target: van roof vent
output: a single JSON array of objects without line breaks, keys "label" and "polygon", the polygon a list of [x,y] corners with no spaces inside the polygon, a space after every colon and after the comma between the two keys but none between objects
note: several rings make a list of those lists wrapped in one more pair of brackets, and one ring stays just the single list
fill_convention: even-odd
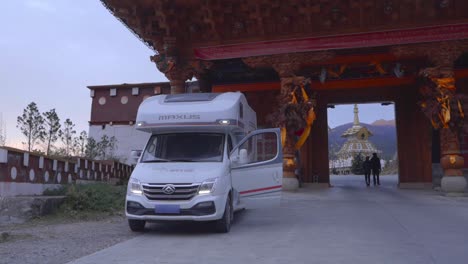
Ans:
[{"label": "van roof vent", "polygon": [[164,101],[165,103],[186,102],[196,102],[207,101],[211,101],[216,98],[219,94],[220,93],[189,93],[185,94],[181,94],[167,95]]}]

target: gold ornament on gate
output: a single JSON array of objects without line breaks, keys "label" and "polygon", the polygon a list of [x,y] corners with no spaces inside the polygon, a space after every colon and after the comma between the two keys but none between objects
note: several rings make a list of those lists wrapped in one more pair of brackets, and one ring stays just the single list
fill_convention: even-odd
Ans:
[{"label": "gold ornament on gate", "polygon": [[455,155],[450,155],[449,159],[450,163],[451,164],[455,164],[457,160],[457,156]]}]

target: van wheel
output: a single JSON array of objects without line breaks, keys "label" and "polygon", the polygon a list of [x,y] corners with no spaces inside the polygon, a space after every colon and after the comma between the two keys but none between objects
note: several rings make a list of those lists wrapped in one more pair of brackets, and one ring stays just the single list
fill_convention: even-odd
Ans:
[{"label": "van wheel", "polygon": [[216,221],[216,231],[220,233],[228,233],[230,230],[232,220],[233,210],[230,197],[228,196],[226,203],[225,209],[223,215],[223,217],[219,220]]},{"label": "van wheel", "polygon": [[134,232],[140,232],[144,231],[145,223],[145,221],[143,220],[137,220],[129,219],[128,221],[130,229]]}]

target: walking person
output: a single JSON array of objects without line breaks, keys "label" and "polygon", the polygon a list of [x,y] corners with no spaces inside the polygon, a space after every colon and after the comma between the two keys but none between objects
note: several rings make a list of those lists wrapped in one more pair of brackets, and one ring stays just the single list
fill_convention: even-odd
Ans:
[{"label": "walking person", "polygon": [[373,157],[370,159],[372,171],[373,177],[373,183],[375,187],[376,183],[378,184],[376,185],[380,185],[380,181],[379,177],[381,170],[381,166],[380,159],[377,155],[377,153],[373,153]]},{"label": "walking person", "polygon": [[366,156],[366,158],[363,164],[363,168],[364,172],[366,185],[369,186],[370,184],[370,177],[372,166],[372,164],[369,158],[369,156]]}]

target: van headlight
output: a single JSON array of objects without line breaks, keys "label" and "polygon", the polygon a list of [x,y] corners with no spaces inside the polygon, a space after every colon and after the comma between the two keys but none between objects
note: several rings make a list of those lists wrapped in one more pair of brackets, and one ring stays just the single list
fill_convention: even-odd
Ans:
[{"label": "van headlight", "polygon": [[129,183],[129,192],[132,194],[137,195],[141,195],[143,193],[140,181],[137,179],[131,179]]},{"label": "van headlight", "polygon": [[209,179],[205,181],[199,186],[198,193],[200,195],[213,193],[215,191],[217,179]]}]

